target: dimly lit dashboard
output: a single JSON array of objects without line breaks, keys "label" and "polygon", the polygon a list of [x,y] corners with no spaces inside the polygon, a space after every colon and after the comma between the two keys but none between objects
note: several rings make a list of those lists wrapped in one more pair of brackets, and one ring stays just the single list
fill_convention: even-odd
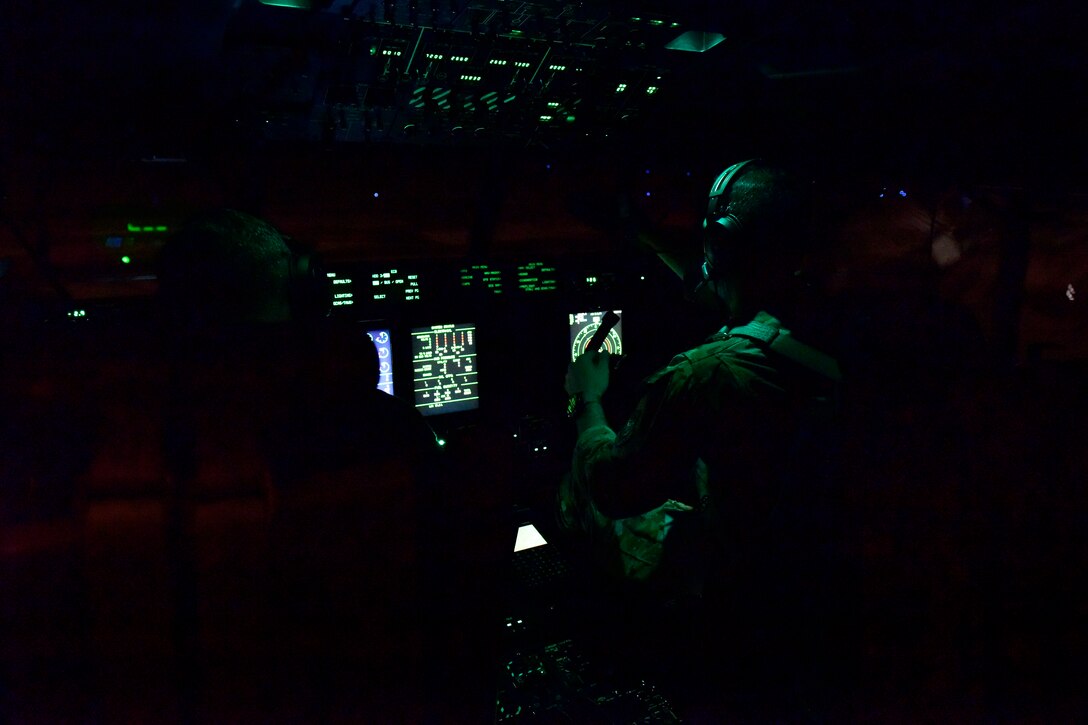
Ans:
[{"label": "dimly lit dashboard", "polygon": [[558,295],[613,291],[621,277],[615,271],[603,271],[599,265],[566,265],[553,261],[536,260],[520,262],[452,262],[445,264],[410,262],[393,262],[378,264],[341,265],[328,272],[332,298],[332,313],[337,316],[351,316],[361,307],[423,306],[448,301],[479,302],[490,300],[497,302],[512,298],[544,300]]},{"label": "dimly lit dashboard", "polygon": [[[601,349],[615,355],[645,355],[658,349],[665,361],[680,343],[675,305],[680,305],[680,283],[653,256],[622,255],[490,260],[475,259],[326,262],[330,318],[351,323],[375,345],[378,373],[376,388],[414,405],[438,432],[486,421],[507,426],[529,417],[544,418],[561,417],[567,403],[562,381],[567,365],[586,348],[607,309],[620,313],[621,321],[607,336]],[[96,324],[136,308],[153,309],[152,297],[115,302],[75,302],[65,318],[72,325]],[[648,370],[636,368],[624,376],[636,380]],[[623,336],[630,335],[635,344],[627,344]]]},{"label": "dimly lit dashboard", "polygon": [[[504,261],[396,262],[330,265],[328,271],[332,318],[356,321],[374,343],[379,357],[379,389],[407,400],[439,427],[448,421],[493,414],[505,420],[526,414],[559,410],[563,398],[562,381],[566,365],[585,348],[607,310],[616,310],[622,318],[648,319],[642,303],[672,291],[657,270],[637,268],[648,259],[620,266],[613,261],[586,259],[565,262],[541,259]],[[616,355],[624,354],[622,321],[608,335],[601,349]]]}]

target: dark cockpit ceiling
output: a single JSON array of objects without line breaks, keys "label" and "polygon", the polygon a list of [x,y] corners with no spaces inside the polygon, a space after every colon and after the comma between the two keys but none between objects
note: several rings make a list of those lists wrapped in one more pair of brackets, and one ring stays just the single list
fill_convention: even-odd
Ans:
[{"label": "dark cockpit ceiling", "polygon": [[578,139],[632,128],[658,145],[691,149],[695,129],[710,138],[794,131],[799,149],[833,128],[883,139],[908,129],[917,143],[938,132],[978,148],[1025,122],[1024,136],[1043,118],[1059,132],[1067,122],[1053,105],[1066,99],[1062,84],[1083,70],[1083,59],[1061,2],[1026,8],[1009,2],[987,3],[984,12],[968,3],[839,3],[832,7],[786,0],[767,2],[505,2],[496,0],[207,0],[194,3],[111,2],[109,11],[73,2],[9,9],[5,43],[13,130],[38,149],[118,158],[237,153],[239,142],[391,142],[466,144],[482,137],[515,139],[524,147],[554,148]]},{"label": "dark cockpit ceiling", "polygon": [[938,2],[815,4],[796,2],[502,2],[498,0],[211,0],[194,3],[112,2],[109,11],[76,2],[8,8],[4,28],[6,113],[3,120],[4,255],[15,275],[32,268],[38,291],[60,288],[74,298],[142,295],[147,285],[117,286],[116,281],[152,274],[119,267],[105,240],[132,226],[172,227],[195,209],[224,203],[261,213],[334,260],[544,255],[615,249],[608,225],[594,224],[586,199],[604,199],[619,186],[636,189],[678,233],[696,223],[701,190],[724,162],[746,154],[772,154],[824,176],[883,176],[993,183],[1076,182],[1084,167],[1069,91],[1083,74],[1084,59],[1061,2],[1027,8],[1001,2],[980,8]]}]

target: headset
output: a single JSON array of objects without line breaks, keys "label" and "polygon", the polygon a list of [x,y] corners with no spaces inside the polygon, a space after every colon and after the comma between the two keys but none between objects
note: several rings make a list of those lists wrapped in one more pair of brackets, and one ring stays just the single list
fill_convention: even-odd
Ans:
[{"label": "headset", "polygon": [[[701,268],[703,280],[709,280],[714,274],[714,263],[710,262],[711,257],[720,258],[728,254],[727,245],[734,245],[733,239],[745,231],[745,222],[734,213],[720,214],[718,208],[724,196],[728,202],[728,196],[733,184],[742,171],[751,165],[761,161],[757,157],[732,165],[719,175],[712,186],[709,194],[706,218],[703,223],[704,235],[704,260]],[[725,266],[719,262],[718,266]]]},{"label": "headset", "polygon": [[295,319],[318,319],[328,317],[332,307],[331,286],[326,272],[319,256],[309,246],[283,235],[283,239],[290,252],[289,264],[289,296],[292,313]]}]

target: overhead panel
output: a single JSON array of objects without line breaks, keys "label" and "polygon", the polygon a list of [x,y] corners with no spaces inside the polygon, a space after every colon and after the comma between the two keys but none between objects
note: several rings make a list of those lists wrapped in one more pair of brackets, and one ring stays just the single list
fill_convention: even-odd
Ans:
[{"label": "overhead panel", "polygon": [[[338,0],[308,9],[266,5],[260,12],[276,16],[250,20],[252,12],[239,16],[227,53],[248,61],[233,66],[244,69],[263,138],[274,141],[457,143],[467,138],[504,137],[545,145],[591,132],[607,134],[612,128],[634,122],[668,83],[668,73],[646,48],[662,49],[677,33],[678,22],[670,19],[616,17],[606,6],[589,3],[476,1],[420,3],[416,0],[377,0],[354,2]],[[295,33],[273,31],[283,24],[294,23]]]}]

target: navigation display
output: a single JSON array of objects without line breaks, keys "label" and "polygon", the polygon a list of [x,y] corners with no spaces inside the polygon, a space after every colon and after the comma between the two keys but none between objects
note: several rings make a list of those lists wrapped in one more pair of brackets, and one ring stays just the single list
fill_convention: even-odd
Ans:
[{"label": "navigation display", "polygon": [[[607,311],[572,313],[569,316],[571,351],[571,362],[586,351],[593,336],[600,324]],[[612,328],[605,339],[601,349],[612,355],[622,355],[622,314],[620,310],[614,310],[615,314],[621,317],[621,321]]]},{"label": "navigation display", "polygon": [[411,329],[413,380],[415,406],[425,415],[435,415],[477,409],[479,404],[476,362],[476,327],[474,323],[436,325]]},{"label": "navigation display", "polygon": [[391,336],[389,329],[373,329],[367,331],[367,335],[375,345],[377,351],[379,368],[379,377],[377,389],[390,395],[394,395],[393,372],[393,362]]}]

